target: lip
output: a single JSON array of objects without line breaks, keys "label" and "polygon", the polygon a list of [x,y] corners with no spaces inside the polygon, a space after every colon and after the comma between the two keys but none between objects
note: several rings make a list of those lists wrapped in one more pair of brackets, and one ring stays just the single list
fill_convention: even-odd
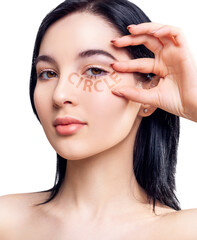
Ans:
[{"label": "lip", "polygon": [[88,124],[76,118],[70,117],[68,116],[63,118],[58,118],[55,120],[53,125],[56,127],[57,125],[61,125],[76,124]]},{"label": "lip", "polygon": [[54,124],[53,124],[56,129],[57,133],[59,133],[61,135],[69,135],[73,134],[86,125],[88,124],[80,120],[69,116],[70,117],[66,116],[68,117],[61,118],[57,118],[54,122]]}]

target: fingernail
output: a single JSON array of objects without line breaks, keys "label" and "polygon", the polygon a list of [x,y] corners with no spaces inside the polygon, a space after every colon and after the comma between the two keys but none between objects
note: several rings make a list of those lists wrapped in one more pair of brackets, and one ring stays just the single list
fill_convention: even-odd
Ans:
[{"label": "fingernail", "polygon": [[117,38],[115,38],[111,40],[111,43],[113,43],[119,39]]},{"label": "fingernail", "polygon": [[115,94],[121,97],[124,96],[124,95],[117,90],[113,89],[111,91]]},{"label": "fingernail", "polygon": [[135,24],[131,24],[126,28],[130,29],[128,28],[134,28],[138,26]]},{"label": "fingernail", "polygon": [[135,35],[131,32],[131,26],[128,26],[127,28],[131,35]]}]

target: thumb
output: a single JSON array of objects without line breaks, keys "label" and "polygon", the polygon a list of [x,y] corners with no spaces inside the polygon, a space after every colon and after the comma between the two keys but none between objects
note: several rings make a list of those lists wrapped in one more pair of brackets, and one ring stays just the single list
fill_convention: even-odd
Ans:
[{"label": "thumb", "polygon": [[122,96],[132,101],[137,102],[143,104],[148,104],[156,106],[159,104],[156,104],[158,97],[157,99],[158,93],[157,95],[156,87],[151,89],[141,89],[132,87],[128,86],[130,87],[124,87],[116,88],[111,90],[115,95]]}]

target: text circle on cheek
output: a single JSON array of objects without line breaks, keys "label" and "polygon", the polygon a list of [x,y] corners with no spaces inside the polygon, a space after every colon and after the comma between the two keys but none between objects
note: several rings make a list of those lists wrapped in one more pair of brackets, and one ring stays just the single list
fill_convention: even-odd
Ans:
[{"label": "text circle on cheek", "polygon": [[102,79],[94,81],[89,79],[87,79],[74,72],[69,75],[68,80],[69,82],[77,88],[82,87],[83,91],[87,91],[91,92],[94,91],[99,92],[103,92],[105,87],[106,87],[109,89],[111,89],[121,82],[122,80],[115,71],[109,75],[109,77]]}]

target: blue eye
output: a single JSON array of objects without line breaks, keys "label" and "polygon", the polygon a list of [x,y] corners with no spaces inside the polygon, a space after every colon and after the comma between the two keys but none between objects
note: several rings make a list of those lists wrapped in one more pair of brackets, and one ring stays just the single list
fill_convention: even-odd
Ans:
[{"label": "blue eye", "polygon": [[100,68],[95,67],[91,67],[87,69],[86,72],[88,72],[88,71],[92,73],[93,74],[84,74],[89,77],[88,78],[92,79],[93,78],[97,79],[95,78],[103,76],[107,74],[107,71],[104,70]]},{"label": "blue eye", "polygon": [[57,74],[53,71],[42,71],[38,76],[39,79],[46,80],[57,77]]}]

